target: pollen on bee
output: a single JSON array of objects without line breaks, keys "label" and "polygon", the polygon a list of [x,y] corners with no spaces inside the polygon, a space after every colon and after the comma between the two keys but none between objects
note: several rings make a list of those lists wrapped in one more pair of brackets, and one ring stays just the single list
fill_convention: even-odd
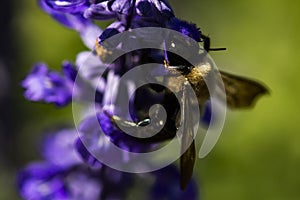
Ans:
[{"label": "pollen on bee", "polygon": [[112,55],[112,51],[108,50],[101,45],[99,44],[98,40],[96,40],[95,45],[95,49],[96,53],[104,63],[108,55]]},{"label": "pollen on bee", "polygon": [[203,63],[199,65],[196,67],[196,68],[199,74],[203,77],[207,75],[211,70],[211,65],[208,63]]},{"label": "pollen on bee", "polygon": [[169,68],[169,63],[165,60],[164,59],[164,64],[165,68]]}]

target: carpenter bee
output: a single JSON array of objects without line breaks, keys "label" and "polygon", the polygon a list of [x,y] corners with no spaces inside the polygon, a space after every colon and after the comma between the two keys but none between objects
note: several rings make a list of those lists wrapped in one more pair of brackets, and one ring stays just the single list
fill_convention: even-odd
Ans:
[{"label": "carpenter bee", "polygon": [[[207,85],[207,79],[216,78],[210,76],[220,76],[219,78],[224,86],[226,97],[226,104],[231,109],[240,109],[253,107],[258,97],[268,93],[268,89],[262,84],[251,79],[221,71],[217,73],[213,73],[214,70],[209,62],[203,62],[196,66],[179,65],[171,66],[168,61],[165,61],[165,67],[170,70],[179,72],[182,76],[180,78],[176,77],[170,78],[170,86],[173,82],[182,93],[182,104],[184,107],[182,110],[181,117],[186,119],[181,125],[185,132],[182,136],[181,154],[180,161],[180,185],[183,190],[186,188],[192,175],[196,156],[194,138],[193,127],[189,124],[184,123],[193,120],[188,107],[196,104],[190,100],[186,88],[187,83],[191,85],[197,97],[200,110],[205,106],[205,103],[210,97]],[[225,50],[225,48],[210,48],[210,38],[206,36],[202,36],[203,38],[205,52],[214,51]],[[221,83],[216,82],[216,88]]]},{"label": "carpenter bee", "polygon": [[[164,97],[161,103],[167,110],[168,117],[165,125],[161,127],[160,132],[153,136],[148,138],[137,138],[138,141],[148,143],[163,142],[176,137],[176,131],[180,125],[184,131],[181,138],[180,177],[180,184],[182,191],[186,188],[192,175],[196,157],[196,151],[194,139],[195,134],[193,128],[189,122],[195,120],[189,111],[193,106],[198,105],[201,111],[210,97],[209,91],[206,83],[208,79],[214,79],[214,76],[217,74],[222,83],[216,83],[216,88],[219,84],[223,84],[225,89],[227,106],[232,109],[251,108],[255,103],[258,97],[268,93],[268,89],[262,84],[251,79],[221,71],[214,73],[215,72],[210,62],[201,62],[194,67],[171,53],[165,52],[163,64],[166,69],[174,75],[169,77],[165,77],[165,80],[168,84],[175,92],[180,93],[181,99],[177,104],[169,89],[159,89],[151,86],[146,89],[155,95],[158,90],[164,90]],[[152,118],[151,121],[146,114],[140,122],[130,122],[122,119],[117,116],[106,113],[114,124],[124,131],[123,127],[130,128],[145,126],[151,123],[158,127],[161,126],[159,119]],[[210,48],[210,37],[202,35],[202,39],[204,52],[224,50],[226,48]],[[197,98],[197,102],[193,102],[189,97],[188,90],[186,89],[187,85],[191,85]],[[178,118],[184,118],[183,123],[179,122]],[[159,113],[152,113],[152,116],[159,116]],[[183,105],[183,108],[179,108],[179,104]],[[202,56],[206,55],[198,55]]]}]

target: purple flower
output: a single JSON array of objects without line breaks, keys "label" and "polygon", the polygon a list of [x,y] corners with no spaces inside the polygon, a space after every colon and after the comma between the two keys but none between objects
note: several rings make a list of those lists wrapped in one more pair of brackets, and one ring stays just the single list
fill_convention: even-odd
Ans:
[{"label": "purple flower", "polygon": [[99,37],[99,42],[100,42],[118,33],[122,32],[131,28],[150,27],[165,27],[165,25],[170,18],[174,17],[173,11],[166,1],[162,0],[152,0],[154,1],[146,0],[129,1],[121,0],[117,0],[113,1],[105,1],[91,7],[86,11],[85,16],[100,19],[106,18],[104,16],[117,19],[117,21],[107,28]]},{"label": "purple flower", "polygon": [[88,8],[85,12],[84,17],[89,18],[101,20],[114,19],[121,18],[122,15],[129,15],[131,11],[132,7],[133,0],[113,0],[105,1],[106,0],[98,2],[97,1]]},{"label": "purple flower", "polygon": [[81,13],[88,7],[89,3],[89,1],[87,0],[39,0],[40,2],[48,6],[48,9],[52,8],[51,9],[53,10],[68,13]]},{"label": "purple flower", "polygon": [[77,0],[79,1],[73,1],[45,0],[39,0],[39,3],[42,9],[63,25],[67,27],[78,31],[81,30],[88,25],[91,24],[91,21],[83,17],[82,13],[85,7],[85,1]]},{"label": "purple flower", "polygon": [[112,36],[125,30],[130,28],[151,27],[163,27],[172,29],[192,38],[198,42],[200,42],[201,33],[195,24],[190,23],[180,20],[175,17],[173,12],[171,8],[166,1],[158,0],[151,1],[147,0],[137,0],[134,5],[132,1],[121,1],[104,1],[91,7],[87,10],[85,14],[89,17],[93,17],[99,19],[103,19],[105,15],[110,18],[117,18],[117,26],[113,25],[105,30],[99,38],[100,42]]},{"label": "purple flower", "polygon": [[102,168],[103,164],[96,158],[91,154],[83,143],[81,139],[79,137],[76,141],[76,145],[75,147],[77,151],[80,155],[82,160],[88,165],[94,169]]},{"label": "purple flower", "polygon": [[154,183],[151,189],[151,199],[155,199],[176,200],[180,200],[184,199],[189,200],[196,200],[198,195],[198,189],[196,184],[194,180],[191,180],[188,186],[185,191],[181,190],[178,181],[179,183],[179,175],[180,175],[178,170],[174,165],[170,165],[153,173],[154,174],[156,178]]},{"label": "purple flower", "polygon": [[195,41],[199,42],[201,41],[200,36],[201,38],[201,31],[197,28],[195,24],[186,22],[187,21],[180,20],[175,17],[173,17],[167,22],[166,27],[179,32],[186,36],[193,38]]},{"label": "purple flower", "polygon": [[[80,52],[77,56],[76,61],[76,65],[78,68],[78,72],[80,77],[87,82],[95,89],[101,93],[105,92],[106,83],[105,79],[99,75],[104,74],[105,70],[110,67],[109,65],[102,63],[98,56],[94,55],[91,51],[83,51],[85,52]],[[81,66],[85,70],[80,70]]]},{"label": "purple flower", "polygon": [[79,164],[82,164],[82,161],[80,155],[76,150],[74,147],[76,139],[78,138],[78,134],[76,129],[64,129],[54,134],[52,133],[48,134],[43,143],[42,153],[44,158],[45,159],[55,165],[62,167],[68,167]]},{"label": "purple flower", "polygon": [[171,8],[166,2],[166,1],[157,0],[153,1],[141,0],[137,0],[136,3],[135,7],[135,11],[132,17],[132,19],[130,23],[130,27],[132,28],[147,27],[165,27],[166,22],[171,18],[175,16],[174,15],[173,12]]},{"label": "purple flower", "polygon": [[[122,81],[121,76],[134,67],[143,64],[151,62],[163,63],[164,58],[168,60],[168,53],[160,50],[147,49],[135,50],[120,56],[111,64],[105,64],[105,57],[110,57],[109,47],[104,46],[106,39],[130,29],[145,27],[157,27],[168,28],[179,32],[184,36],[190,37],[199,42],[201,37],[201,32],[195,25],[176,18],[167,0],[38,0],[42,9],[63,25],[76,31],[80,34],[82,40],[91,51],[79,53],[76,60],[77,70],[70,62],[63,62],[62,73],[50,71],[44,63],[36,64],[30,73],[21,84],[25,91],[24,95],[29,101],[50,103],[60,106],[67,105],[73,99],[90,103],[87,110],[83,110],[84,115],[77,130],[73,129],[65,129],[48,136],[43,144],[43,161],[30,164],[18,175],[18,185],[21,195],[24,199],[37,200],[44,200],[48,199],[63,200],[124,199],[127,191],[132,185],[134,175],[121,172],[104,165],[98,158],[104,154],[112,164],[129,161],[133,156],[129,152],[139,153],[152,151],[164,142],[176,136],[176,121],[179,110],[179,105],[174,94],[173,97],[166,88],[153,85],[144,86],[135,92],[136,83],[132,80],[126,79]],[[150,190],[151,199],[197,199],[197,188],[195,182],[192,180],[185,191],[181,191],[179,185],[179,173],[176,167],[170,166],[150,174],[155,180]],[[122,131],[112,120],[112,116],[118,116],[125,125],[131,124],[128,129],[132,130],[139,126],[148,125],[149,109],[154,104],[161,104],[165,106],[168,117],[164,126],[158,134],[150,139],[133,137]],[[130,45],[123,45],[122,41],[117,44],[110,44],[120,52],[126,52],[126,48],[133,46],[140,42],[149,43],[159,40],[164,45],[167,39],[165,34],[153,38],[154,32],[142,30],[137,34],[125,39],[130,41]],[[115,21],[103,31],[92,20],[107,20],[114,19]],[[209,123],[210,111],[209,104],[202,118],[205,123]],[[112,143],[124,150],[119,154],[113,151]],[[106,49],[98,49],[94,47],[96,40]],[[90,116],[90,108],[94,109],[96,116]],[[151,76],[151,72],[143,71],[143,75],[149,73],[149,79],[156,78]],[[124,108],[129,103],[129,113],[125,113]],[[93,91],[95,94],[91,100],[89,91]],[[138,133],[145,136],[151,130]],[[159,124],[153,117],[150,123]],[[100,50],[104,51],[103,56]]]},{"label": "purple flower", "polygon": [[99,37],[99,43],[100,43],[106,39],[115,35],[124,31],[125,31],[126,26],[123,22],[117,21],[113,23],[105,29]]},{"label": "purple flower", "polygon": [[43,200],[47,199],[56,200],[93,200],[114,198],[115,199],[124,199],[127,190],[132,184],[132,179],[130,175],[105,167],[100,170],[92,170],[86,166],[82,165],[76,166],[72,168],[58,168],[58,167],[46,162],[37,162],[29,165],[19,173],[17,183],[21,195],[24,199],[31,200]]},{"label": "purple flower", "polygon": [[105,0],[103,1],[97,1],[92,4],[89,8],[85,10],[84,16],[87,18],[91,18],[100,20],[115,19],[120,20],[124,20],[129,22],[131,17],[134,12],[141,16],[146,16],[148,17],[156,12],[162,13],[162,15],[173,15],[173,12],[171,8],[165,0],[135,0],[137,1],[129,0]]},{"label": "purple flower", "polygon": [[[125,163],[129,161],[129,152],[142,152],[148,150],[150,146],[139,142],[132,137],[123,132],[114,126],[107,115],[103,113],[100,113],[97,120],[94,116],[85,118],[81,123],[79,127],[80,136],[80,140],[77,140],[76,145],[77,150],[80,154],[83,160],[89,165],[94,168],[99,168],[102,164],[96,158],[102,158],[103,155],[108,157],[111,163]],[[113,144],[119,147],[124,150],[120,154],[116,154]]]},{"label": "purple flower", "polygon": [[[196,200],[198,195],[198,189],[197,185],[194,180],[191,180],[185,191],[181,191],[179,182],[180,176],[179,172],[175,165],[171,165],[156,171],[150,174],[155,180],[152,186],[150,187],[149,194],[145,194],[145,197],[151,197],[148,199],[162,199],[177,200],[183,199],[192,200]],[[100,168],[104,166],[88,151],[91,150],[95,153],[100,151],[106,154],[111,157],[111,163],[115,158],[116,162],[120,162],[120,158],[115,155],[111,154],[109,150],[109,145],[105,141],[109,142],[102,133],[99,133],[99,125],[97,121],[92,117],[84,120],[80,126],[80,132],[83,134],[81,138],[85,141],[84,145],[81,139],[77,139],[76,146],[77,150],[88,165],[96,169]],[[102,130],[105,132],[110,132],[112,135],[111,139],[121,142],[120,147],[122,148],[126,147],[128,151],[135,151],[129,148],[128,144],[130,144],[136,148],[142,144],[134,143],[130,143],[129,136],[125,137],[123,132],[122,134],[120,130],[111,125],[111,120],[102,118]],[[116,176],[116,174],[112,172],[111,176]],[[89,150],[84,146],[88,144]],[[116,137],[124,137],[122,138],[113,138]],[[113,133],[109,131],[115,131]],[[123,162],[127,162],[124,159]]]},{"label": "purple flower", "polygon": [[58,175],[63,173],[62,169],[45,162],[36,162],[38,163],[33,163],[29,165],[23,170],[19,174],[17,179],[17,183],[20,194],[24,199],[38,200],[45,199],[67,199],[66,191],[63,184]]},{"label": "purple flower", "polygon": [[62,199],[69,200],[77,199],[86,200],[98,200],[101,193],[102,187],[100,176],[94,172],[90,171],[86,166],[80,166],[72,168],[60,168],[49,163],[45,162],[37,162],[31,164],[19,173],[18,180],[18,185],[20,192],[21,196],[25,199],[32,200],[40,200],[49,199],[58,200]]},{"label": "purple flower", "polygon": [[[30,164],[18,174],[17,181],[18,188],[22,197],[29,200],[42,200],[46,199],[63,200],[93,200],[114,198],[123,199],[127,190],[131,185],[133,180],[132,175],[118,171],[102,165],[96,168],[91,168],[82,162],[75,148],[75,143],[78,138],[75,130],[68,130],[66,129],[46,138],[43,153],[46,161],[34,162]],[[118,191],[114,189],[118,187]]]},{"label": "purple flower", "polygon": [[57,21],[68,28],[76,30],[80,35],[83,41],[88,48],[92,49],[94,45],[96,39],[101,33],[101,29],[93,23],[90,19],[86,19],[83,15],[84,10],[88,9],[89,1],[85,0],[39,0],[40,7]]},{"label": "purple flower", "polygon": [[25,91],[24,95],[28,100],[37,102],[38,101],[42,101],[48,103],[53,103],[58,106],[63,106],[67,104],[71,101],[72,97],[72,93],[74,81],[74,77],[76,72],[69,62],[65,62],[63,65],[63,75],[53,71],[49,71],[46,65],[42,63],[36,64],[33,68],[31,72],[22,83],[22,87],[26,90]]}]

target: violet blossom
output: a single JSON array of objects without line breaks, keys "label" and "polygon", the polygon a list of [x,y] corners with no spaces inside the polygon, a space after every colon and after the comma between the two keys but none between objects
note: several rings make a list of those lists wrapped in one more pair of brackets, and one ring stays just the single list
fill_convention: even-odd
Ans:
[{"label": "violet blossom", "polygon": [[[122,107],[115,107],[114,101],[118,95],[128,95],[132,89],[131,84],[123,85],[117,84],[120,77],[130,69],[147,61],[160,60],[165,56],[162,51],[140,50],[123,55],[112,63],[108,64],[95,55],[95,41],[99,46],[107,39],[119,33],[132,29],[144,27],[157,27],[168,28],[179,32],[183,35],[200,42],[201,32],[195,25],[176,18],[172,9],[166,0],[46,0],[39,0],[39,4],[43,10],[64,26],[78,32],[83,42],[91,50],[78,53],[75,65],[64,61],[62,73],[49,70],[45,64],[37,64],[21,84],[25,90],[24,95],[29,101],[51,103],[61,107],[69,104],[73,100],[84,100],[86,87],[95,89],[95,98],[92,106],[97,110],[97,120],[90,117],[87,110],[78,130],[73,129],[63,130],[47,138],[42,152],[43,160],[38,162],[33,162],[20,172],[17,182],[20,194],[24,199],[36,200],[53,199],[79,200],[108,199],[124,199],[129,190],[134,186],[134,180],[137,175],[121,172],[110,168],[99,161],[89,152],[90,148],[110,154],[110,150],[105,143],[111,142],[124,150],[132,152],[139,152],[150,151],[156,148],[157,143],[144,143],[126,134],[116,127],[106,113],[110,112],[114,115],[122,116],[122,112]],[[198,199],[197,184],[192,180],[186,191],[181,191],[179,185],[179,172],[175,166],[170,166],[149,174],[156,180],[144,197],[159,199]],[[154,102],[159,104],[162,100],[161,88],[151,86],[136,94],[135,98],[131,102],[130,116],[123,115],[125,120],[130,120],[131,116],[136,123],[143,120],[150,104]],[[93,20],[115,20],[112,24],[102,30],[95,24]],[[176,129],[174,119],[168,119],[167,124],[171,130]],[[174,115],[175,110],[173,105],[167,106],[167,114]],[[209,110],[203,120],[209,122]],[[122,158],[111,158],[126,161],[126,152]],[[80,65],[84,65],[85,70],[78,72]],[[89,142],[88,147],[82,142],[82,138]],[[104,134],[99,134],[98,129],[100,125]],[[75,84],[75,79],[80,79],[80,85]],[[97,77],[98,73],[105,74],[101,77]],[[147,95],[146,100],[140,97]]]}]

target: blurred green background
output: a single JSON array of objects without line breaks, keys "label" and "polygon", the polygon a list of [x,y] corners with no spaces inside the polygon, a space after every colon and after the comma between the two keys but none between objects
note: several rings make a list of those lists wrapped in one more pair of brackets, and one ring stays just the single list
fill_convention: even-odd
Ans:
[{"label": "blurred green background", "polygon": [[[196,0],[169,0],[177,16],[182,19],[196,23],[204,33],[212,37],[212,47],[227,47],[227,51],[210,53],[219,68],[236,74],[245,75],[262,81],[271,89],[271,95],[261,98],[253,110],[237,111],[228,111],[226,123],[221,137],[213,151],[205,158],[197,161],[195,173],[200,183],[200,192],[203,200],[232,199],[242,199],[287,200],[300,199],[300,164],[300,121],[298,115],[300,99],[299,89],[300,83],[300,39],[299,35],[300,25],[300,1],[292,0],[266,0],[262,1],[256,0]],[[19,85],[21,80],[25,77],[32,64],[38,61],[45,61],[52,69],[59,69],[61,62],[66,59],[74,61],[76,54],[80,51],[85,49],[76,33],[61,26],[40,10],[34,1],[23,1],[13,3],[13,14],[9,20],[5,18],[10,23],[11,33],[10,44],[13,52],[11,62],[7,65],[10,78],[10,85],[5,102],[1,104],[1,116],[5,132],[1,138],[2,151],[0,155],[0,199],[7,200],[19,199],[14,187],[15,171],[28,162],[39,158],[38,143],[44,131],[50,128],[52,124],[72,124],[72,116],[70,107],[57,111],[54,106],[29,103],[22,96],[22,90]]]}]

